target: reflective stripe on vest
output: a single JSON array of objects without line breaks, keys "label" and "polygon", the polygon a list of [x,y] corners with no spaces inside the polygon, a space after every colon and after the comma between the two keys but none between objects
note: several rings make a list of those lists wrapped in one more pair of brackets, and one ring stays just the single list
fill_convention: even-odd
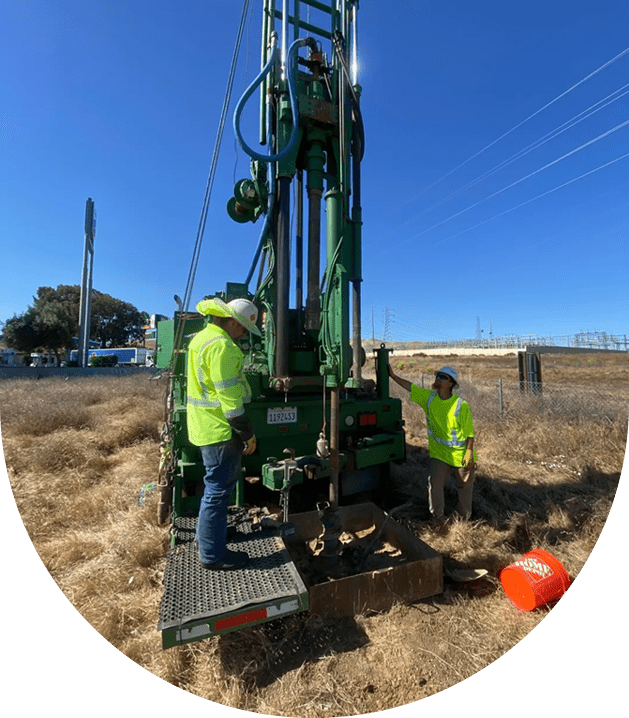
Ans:
[{"label": "reflective stripe on vest", "polygon": [[231,410],[223,410],[223,414],[227,420],[233,419],[245,414],[245,409],[243,405],[237,409]]},{"label": "reflective stripe on vest", "polygon": [[214,385],[217,390],[230,388],[239,384],[239,377],[234,377],[223,381],[214,382]]},{"label": "reflective stripe on vest", "polygon": [[[429,409],[430,405],[437,394],[434,390],[430,395],[427,402],[426,410],[427,432],[429,436],[433,438],[436,442],[449,447],[464,447],[467,443],[464,441],[458,440],[456,428],[451,430],[451,440],[442,439],[436,436],[432,431],[429,413]],[[460,396],[459,398],[454,411],[454,416],[458,418],[463,400]]]},{"label": "reflective stripe on vest", "polygon": [[[246,416],[246,402],[251,402],[251,390],[242,367],[243,355],[224,330],[214,325],[209,325],[189,341],[187,362],[187,417],[188,439],[197,446],[215,443],[229,439],[232,434],[230,422]],[[217,382],[211,377],[215,373]]]},{"label": "reflective stripe on vest", "polygon": [[196,406],[206,408],[220,408],[220,401],[214,401],[202,398],[201,399],[197,398],[189,397],[187,399],[187,403]]},{"label": "reflective stripe on vest", "polygon": [[[199,399],[193,400],[188,397],[188,402],[196,406],[212,408],[220,407],[220,402],[214,402],[205,399],[209,394],[209,390],[204,380],[205,376],[201,368],[197,369],[197,377],[203,393],[204,399]],[[234,377],[221,381],[215,382],[214,386],[216,390],[223,390],[238,386],[241,382],[240,377]],[[242,385],[244,394],[242,398],[243,403],[249,403],[251,400],[250,388],[246,382]],[[221,340],[226,340],[221,336],[217,336],[202,345],[198,351],[199,356],[206,347],[215,342]],[[223,415],[228,419],[235,418],[243,413],[245,409],[233,411],[226,411]]]},{"label": "reflective stripe on vest", "polygon": [[[204,379],[204,374],[200,366],[197,370],[197,378],[202,390],[204,400],[209,395],[209,391]],[[225,341],[225,337],[219,335],[214,337],[200,347],[197,354],[200,356],[206,347],[215,342],[220,340]],[[188,397],[188,402],[198,406],[207,406],[213,408],[217,406],[220,407],[220,402],[204,404],[197,404],[193,402]]]}]

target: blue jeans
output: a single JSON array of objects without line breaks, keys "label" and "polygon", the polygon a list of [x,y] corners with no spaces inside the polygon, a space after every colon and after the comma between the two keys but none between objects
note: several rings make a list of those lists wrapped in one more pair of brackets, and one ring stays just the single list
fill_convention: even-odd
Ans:
[{"label": "blue jeans", "polygon": [[204,563],[212,563],[223,559],[226,552],[227,510],[228,502],[240,474],[243,443],[237,434],[228,441],[200,447],[202,457],[206,472],[204,477],[205,487],[204,494],[201,500],[196,533],[200,560]]}]

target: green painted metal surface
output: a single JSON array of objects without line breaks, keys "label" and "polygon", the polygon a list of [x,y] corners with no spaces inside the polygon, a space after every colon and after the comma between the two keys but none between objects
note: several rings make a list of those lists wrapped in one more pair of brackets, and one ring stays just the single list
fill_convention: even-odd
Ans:
[{"label": "green painted metal surface", "polygon": [[[257,452],[243,459],[243,476],[232,497],[232,504],[246,505],[254,478],[274,503],[286,501],[284,490],[290,485],[292,495],[311,479],[329,479],[331,488],[338,481],[340,501],[367,490],[384,491],[391,462],[406,458],[401,401],[389,396],[388,349],[382,345],[376,356],[376,380],[365,380],[351,344],[360,342],[360,283],[362,279],[362,209],[360,205],[360,168],[364,143],[359,105],[362,88],[350,85],[347,70],[354,1],[338,5],[336,0],[294,0],[289,3],[288,38],[281,37],[285,24],[278,1],[263,0],[261,66],[269,70],[259,75],[261,152],[278,158],[270,162],[241,146],[251,156],[250,177],[238,180],[226,203],[229,216],[240,226],[235,231],[251,231],[252,223],[261,229],[254,260],[246,282],[228,282],[223,291],[203,286],[199,293],[229,301],[240,296],[250,299],[258,306],[261,335],[242,342],[245,370],[253,395],[247,410],[257,438]],[[196,515],[203,489],[203,468],[199,450],[188,442],[186,424],[186,348],[191,336],[205,325],[200,315],[176,313],[174,320],[158,323],[156,364],[169,370],[171,399],[167,433],[173,458],[171,475],[173,519]],[[169,627],[164,635],[167,645],[187,642],[220,632],[209,618],[189,620],[184,629]],[[315,36],[319,45],[308,39],[283,69],[279,57],[268,65],[276,43],[288,58],[293,41],[300,44],[307,34]],[[339,410],[331,415],[332,395]],[[308,11],[313,9],[316,19],[308,21]],[[257,273],[256,289],[249,285]],[[305,609],[301,598],[296,611]]]},{"label": "green painted metal surface", "polygon": [[[283,486],[283,462],[289,451],[321,478],[330,474],[329,458],[317,456],[317,445],[322,433],[330,439],[330,389],[341,388],[338,447],[341,469],[351,474],[352,492],[361,485],[356,472],[370,468],[368,484],[373,484],[373,467],[381,465],[383,478],[389,461],[404,459],[404,437],[400,401],[389,396],[388,350],[383,346],[378,353],[376,385],[371,387],[352,364],[351,329],[352,284],[362,281],[361,246],[362,209],[356,199],[359,194],[360,160],[356,148],[361,142],[356,101],[363,88],[350,86],[346,72],[353,2],[346,2],[344,16],[334,1],[305,0],[289,2],[289,38],[282,38],[284,24],[280,5],[273,0],[263,0],[261,65],[266,66],[274,42],[279,43],[288,58],[290,44],[307,33],[317,36],[323,45],[304,47],[292,67],[281,68],[279,57],[261,79],[261,141],[272,140],[268,151],[282,158],[274,162],[251,159],[251,176],[237,181],[227,211],[237,223],[245,225],[263,215],[269,219],[259,241],[261,252],[257,289],[251,291],[248,283],[228,282],[224,290],[208,294],[228,301],[239,296],[252,299],[259,308],[262,335],[241,343],[253,401],[247,408],[259,444],[255,454],[242,460],[247,477],[262,477],[264,485],[277,491]],[[175,458],[174,512],[195,510],[202,476],[199,451],[187,441],[186,423],[185,352],[190,335],[201,329],[205,321],[199,316],[186,316],[182,345],[173,353],[179,323],[185,319],[177,313],[174,320],[158,324],[157,366],[172,369],[172,447]],[[314,279],[314,291],[307,284],[303,267],[291,268],[284,253],[293,255],[296,237],[286,235],[291,201],[286,188],[293,184],[299,172],[304,177],[308,225],[298,230],[306,245],[320,241],[325,259]],[[291,76],[296,81],[296,107],[288,90]],[[299,297],[308,292],[307,301],[287,306],[299,289]],[[294,145],[289,149],[296,116],[300,118]],[[236,501],[245,502],[246,485],[238,490]],[[363,424],[360,417],[372,413],[372,422]],[[309,10],[315,11],[316,21],[308,23]],[[292,483],[299,484],[302,478],[296,475]]]}]

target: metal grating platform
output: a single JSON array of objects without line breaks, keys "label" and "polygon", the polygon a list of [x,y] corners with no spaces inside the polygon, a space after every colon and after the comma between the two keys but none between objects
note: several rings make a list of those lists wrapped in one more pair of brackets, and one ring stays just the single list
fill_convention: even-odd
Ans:
[{"label": "metal grating platform", "polygon": [[[168,640],[168,646],[181,642],[179,629],[204,621],[209,626],[204,637],[220,632],[221,619],[243,610],[254,613],[261,607],[267,607],[291,599],[291,609],[282,609],[284,613],[307,609],[307,590],[281,538],[275,530],[266,529],[253,531],[249,522],[239,522],[237,539],[227,542],[231,550],[246,551],[251,561],[244,569],[229,571],[207,571],[200,564],[195,540],[196,518],[178,518],[175,525],[175,544],[168,554],[164,578],[164,593],[161,603],[158,630],[177,636]],[[246,621],[252,623],[268,620],[265,613],[262,619]],[[230,524],[235,523],[230,513]]]}]

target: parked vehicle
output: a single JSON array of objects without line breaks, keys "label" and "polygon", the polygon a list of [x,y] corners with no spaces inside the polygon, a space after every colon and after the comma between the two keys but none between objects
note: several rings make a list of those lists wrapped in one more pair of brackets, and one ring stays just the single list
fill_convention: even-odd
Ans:
[{"label": "parked vehicle", "polygon": [[[153,366],[153,350],[149,350],[145,348],[131,347],[126,347],[118,348],[108,348],[90,349],[88,353],[88,364],[93,357],[102,357],[117,356],[117,365],[146,366]],[[71,350],[70,357],[70,361],[78,361],[78,350]]]}]

